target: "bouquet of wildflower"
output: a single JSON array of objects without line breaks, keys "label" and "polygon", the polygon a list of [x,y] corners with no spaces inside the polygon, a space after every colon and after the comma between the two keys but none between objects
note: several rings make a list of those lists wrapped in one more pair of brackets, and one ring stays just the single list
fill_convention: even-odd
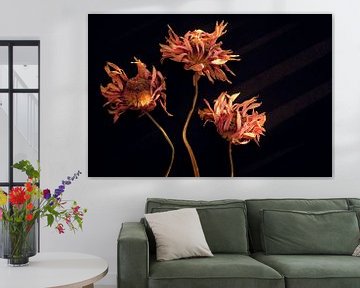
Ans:
[{"label": "bouquet of wildflower", "polygon": [[0,189],[0,222],[2,230],[1,246],[3,246],[0,257],[7,258],[11,265],[25,265],[28,261],[28,257],[36,254],[31,240],[34,236],[34,225],[39,218],[45,218],[49,227],[54,226],[60,235],[65,232],[65,224],[71,232],[82,228],[84,214],[86,213],[86,209],[81,209],[79,205],[73,200],[69,206],[68,202],[62,198],[66,187],[79,177],[80,171],[76,172],[72,177],[68,177],[55,189],[53,193],[48,189],[41,190],[38,186],[40,175],[40,169],[35,169],[29,161],[23,160],[13,165],[13,167],[26,173],[28,178],[23,187],[12,187],[8,194]]},{"label": "bouquet of wildflower", "polygon": [[76,172],[72,177],[68,177],[55,189],[53,193],[48,189],[41,190],[37,185],[40,177],[40,169],[35,169],[28,160],[23,160],[13,165],[13,167],[26,173],[28,177],[24,187],[13,187],[7,195],[4,191],[0,190],[0,218],[3,222],[22,223],[26,223],[28,232],[38,218],[46,218],[47,222],[47,226],[52,227],[55,223],[55,228],[60,235],[65,232],[64,223],[72,232],[82,228],[83,218],[86,209],[81,209],[75,200],[71,205],[67,205],[67,201],[62,199],[63,193],[68,185],[69,185],[80,176],[81,172]]}]

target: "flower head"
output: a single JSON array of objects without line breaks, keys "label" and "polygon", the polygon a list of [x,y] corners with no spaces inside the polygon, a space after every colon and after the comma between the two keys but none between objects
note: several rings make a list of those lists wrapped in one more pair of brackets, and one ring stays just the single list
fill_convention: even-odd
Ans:
[{"label": "flower head", "polygon": [[43,196],[45,200],[46,198],[46,200],[50,198],[51,197],[51,193],[49,189],[44,189],[43,192]]},{"label": "flower head", "polygon": [[7,196],[1,189],[0,187],[0,206],[3,206],[7,204]]},{"label": "flower head", "polygon": [[65,216],[65,221],[67,225],[70,225],[71,223],[71,214],[67,213]]},{"label": "flower head", "polygon": [[107,87],[101,86],[101,92],[107,101],[104,106],[108,106],[108,111],[114,118],[114,122],[116,122],[122,113],[128,110],[137,110],[143,112],[149,112],[155,109],[158,101],[167,114],[170,115],[166,109],[166,84],[163,75],[153,67],[151,72],[147,69],[145,64],[140,61],[139,59],[135,58],[135,63],[138,71],[136,77],[129,78],[121,68],[111,62],[107,62],[104,69],[108,75],[113,81],[105,86]]},{"label": "flower head", "polygon": [[200,118],[206,122],[210,122],[214,123],[219,134],[228,141],[235,145],[246,144],[253,140],[259,145],[260,136],[263,135],[265,131],[264,124],[266,120],[266,116],[264,112],[259,114],[255,109],[259,107],[261,103],[256,102],[258,97],[254,97],[241,103],[234,103],[234,102],[240,93],[237,93],[230,96],[227,92],[223,92],[214,102],[214,107],[212,108],[208,101],[204,99],[207,107],[198,111]]},{"label": "flower head", "polygon": [[[61,184],[54,190],[54,195],[52,196],[58,200],[60,200],[61,196],[62,195],[66,188],[66,186],[71,185],[71,183],[77,179],[82,173],[82,172],[78,170],[79,171],[73,174],[75,175],[71,176],[67,176],[66,180],[62,180]],[[49,199],[51,196],[50,190],[49,189],[45,189],[43,192],[43,195],[45,199]]]},{"label": "flower head", "polygon": [[25,189],[22,187],[13,187],[10,192],[9,195],[9,200],[12,205],[19,205],[24,204],[26,200],[25,195]]},{"label": "flower head", "polygon": [[61,195],[65,190],[65,186],[63,185],[59,185],[58,188],[57,187],[54,191],[54,197],[57,199],[59,199]]},{"label": "flower head", "polygon": [[28,192],[32,192],[33,190],[33,186],[31,182],[26,182],[25,185],[26,189]]},{"label": "flower head", "polygon": [[33,203],[30,203],[26,205],[26,210],[32,210],[34,207]]},{"label": "flower head", "polygon": [[29,221],[33,220],[33,214],[27,214],[26,216],[26,220]]},{"label": "flower head", "polygon": [[2,220],[3,216],[3,211],[1,207],[0,209],[0,220]]},{"label": "flower head", "polygon": [[57,229],[59,234],[63,234],[65,230],[63,224],[59,223],[58,224],[55,228]]},{"label": "flower head", "polygon": [[228,67],[226,64],[229,61],[239,61],[238,55],[234,55],[231,50],[224,50],[221,48],[222,42],[217,42],[219,37],[225,34],[227,24],[223,21],[219,23],[216,21],[215,29],[213,33],[204,32],[203,30],[197,29],[193,31],[189,31],[182,37],[178,36],[169,25],[169,35],[166,39],[167,44],[160,44],[162,56],[162,60],[168,58],[174,61],[184,63],[184,69],[194,71],[197,76],[206,76],[212,83],[216,80],[226,81],[230,83],[223,69],[233,75],[235,75]]},{"label": "flower head", "polygon": [[79,214],[79,212],[80,206],[76,205],[77,206],[73,206],[71,209],[73,210],[73,214],[75,215]]}]

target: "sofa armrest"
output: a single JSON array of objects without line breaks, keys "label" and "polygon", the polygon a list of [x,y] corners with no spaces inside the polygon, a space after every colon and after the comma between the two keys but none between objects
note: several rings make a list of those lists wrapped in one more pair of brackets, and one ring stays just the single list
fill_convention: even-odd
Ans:
[{"label": "sofa armrest", "polygon": [[119,234],[117,246],[118,258],[117,268],[118,278],[118,288],[147,288],[148,284],[149,264],[149,247],[147,235],[143,224],[134,222],[130,223],[123,223]]}]

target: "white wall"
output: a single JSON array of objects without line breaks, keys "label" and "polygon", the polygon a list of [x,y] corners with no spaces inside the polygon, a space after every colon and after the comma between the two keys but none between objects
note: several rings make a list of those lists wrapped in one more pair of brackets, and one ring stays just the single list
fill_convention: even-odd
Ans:
[{"label": "white wall", "polygon": [[[85,221],[84,231],[74,236],[70,233],[60,236],[48,229],[42,229],[42,241],[41,246],[43,251],[76,251],[96,254],[105,258],[110,264],[109,275],[101,283],[115,285],[116,277],[116,240],[121,223],[125,221],[137,221],[142,215],[146,197],[157,197],[205,199],[230,198],[291,197],[359,197],[360,175],[360,130],[358,126],[360,119],[360,90],[359,85],[360,41],[358,30],[360,26],[360,2],[356,0],[309,0],[295,1],[291,0],[235,1],[188,0],[177,1],[131,0],[127,1],[111,0],[89,0],[85,1],[63,0],[59,1],[39,0],[0,0],[0,39],[41,39],[41,148],[42,182],[43,186],[55,187],[62,178],[78,169],[85,171],[80,180],[69,188],[67,196],[76,199],[90,210]],[[245,179],[155,179],[87,178],[87,171],[87,13],[185,12],[244,13],[262,12],[269,13],[282,12],[327,12],[334,13],[334,78],[334,177],[323,179],[269,178]],[[322,129],[315,126],[308,129]]]}]

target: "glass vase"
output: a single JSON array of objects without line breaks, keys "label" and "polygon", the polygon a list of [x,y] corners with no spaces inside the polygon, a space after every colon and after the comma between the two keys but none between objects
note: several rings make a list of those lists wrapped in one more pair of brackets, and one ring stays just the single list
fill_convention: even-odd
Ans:
[{"label": "glass vase", "polygon": [[8,266],[23,266],[28,265],[29,261],[29,257],[36,255],[37,249],[37,236],[36,238],[37,222],[31,226],[29,226],[29,222],[16,222],[0,221],[1,228],[0,257],[8,260]]}]

